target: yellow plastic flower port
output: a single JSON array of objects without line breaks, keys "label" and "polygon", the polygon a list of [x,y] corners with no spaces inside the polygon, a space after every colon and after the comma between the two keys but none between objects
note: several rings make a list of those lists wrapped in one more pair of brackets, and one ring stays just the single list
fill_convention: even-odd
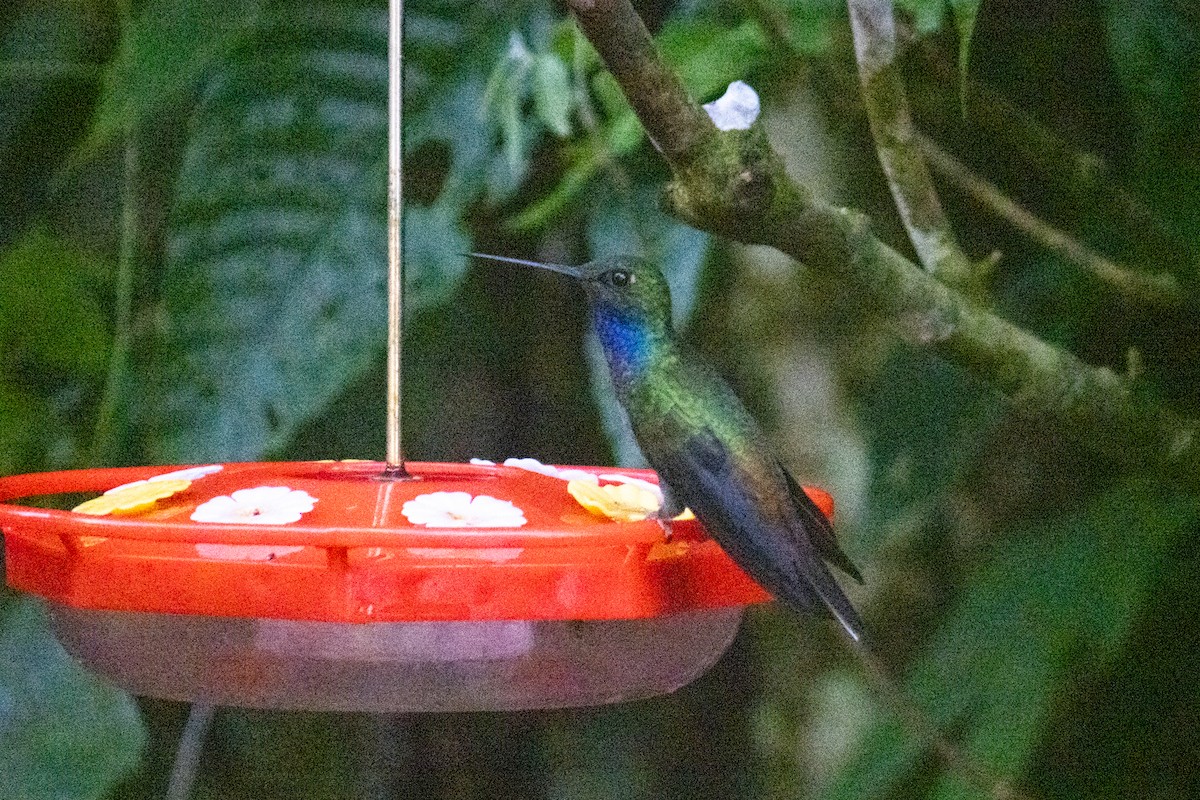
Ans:
[{"label": "yellow plastic flower port", "polygon": [[[657,488],[642,481],[614,484],[599,485],[581,480],[570,480],[566,489],[578,503],[591,513],[620,522],[633,522],[643,520],[659,511],[662,500]],[[674,520],[690,520],[695,518],[690,509],[685,509]]]},{"label": "yellow plastic flower port", "polygon": [[657,512],[660,506],[660,502],[653,492],[633,484],[612,484],[601,486],[580,480],[570,480],[567,485],[567,490],[576,501],[591,513],[621,522],[629,522],[640,521]]},{"label": "yellow plastic flower port", "polygon": [[159,500],[172,496],[188,488],[191,484],[190,480],[175,479],[139,481],[124,485],[76,506],[73,511],[84,514],[101,516],[119,512],[129,512],[139,510],[152,505]]}]

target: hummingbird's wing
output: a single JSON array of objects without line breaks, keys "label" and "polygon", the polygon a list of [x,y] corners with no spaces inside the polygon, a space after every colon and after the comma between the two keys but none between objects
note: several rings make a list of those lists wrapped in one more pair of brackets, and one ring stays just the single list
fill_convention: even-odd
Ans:
[{"label": "hummingbird's wing", "polygon": [[[647,448],[645,455],[678,499],[689,506],[725,551],[755,579],[785,603],[805,612],[827,610],[856,641],[864,635],[862,621],[825,565],[822,550],[811,537],[823,535],[831,539],[826,518],[817,511],[819,522],[802,517],[774,472],[774,464],[764,460],[750,464],[741,464],[713,431],[705,428],[688,436],[682,447]],[[754,467],[768,467],[766,476]]]},{"label": "hummingbird's wing", "polygon": [[840,547],[833,533],[832,527],[826,517],[788,471],[781,465],[779,466],[787,482],[792,500],[797,510],[807,523],[805,528],[818,551],[826,561],[833,564],[860,584],[864,582],[861,573]]}]

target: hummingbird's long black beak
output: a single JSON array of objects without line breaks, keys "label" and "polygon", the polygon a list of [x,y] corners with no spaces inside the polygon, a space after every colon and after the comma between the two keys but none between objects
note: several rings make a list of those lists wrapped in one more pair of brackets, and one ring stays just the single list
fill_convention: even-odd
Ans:
[{"label": "hummingbird's long black beak", "polygon": [[468,255],[472,257],[533,267],[563,274],[578,279],[584,277],[581,268],[571,266],[540,262],[473,252]]}]

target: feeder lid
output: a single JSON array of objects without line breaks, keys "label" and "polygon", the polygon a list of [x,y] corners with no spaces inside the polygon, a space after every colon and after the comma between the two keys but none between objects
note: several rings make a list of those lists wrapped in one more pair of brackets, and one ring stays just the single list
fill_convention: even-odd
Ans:
[{"label": "feeder lid", "polygon": [[[414,480],[383,480],[381,462],[229,463],[174,470],[162,467],[109,468],[0,477],[0,511],[9,585],[75,608],[339,622],[373,622],[533,619],[631,619],[767,601],[770,597],[733,562],[694,520],[673,522],[670,541],[658,521],[615,522],[589,513],[566,491],[570,475],[608,483],[612,468],[578,468],[573,473],[546,467],[550,475],[502,465],[409,463]],[[75,511],[16,504],[80,499],[107,491]],[[621,470],[618,477],[657,482],[652,470]],[[828,494],[807,489],[826,514],[833,509]]]}]

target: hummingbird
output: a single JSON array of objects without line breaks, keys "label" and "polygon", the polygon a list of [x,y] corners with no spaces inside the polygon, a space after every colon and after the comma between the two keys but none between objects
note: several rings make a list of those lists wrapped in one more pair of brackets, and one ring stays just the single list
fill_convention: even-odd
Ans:
[{"label": "hummingbird", "polygon": [[829,521],[781,463],[762,430],[720,374],[678,340],[672,325],[670,292],[663,274],[651,261],[631,256],[615,256],[573,267],[477,253],[474,257],[538,268],[571,276],[583,286],[618,398],[629,419],[636,440],[650,466],[658,473],[665,500],[659,515],[668,520],[688,506],[710,534],[742,569],[784,604],[801,613],[825,613],[835,619],[856,642],[864,636],[864,625],[832,574],[826,561],[861,583],[862,575],[839,547]]}]

